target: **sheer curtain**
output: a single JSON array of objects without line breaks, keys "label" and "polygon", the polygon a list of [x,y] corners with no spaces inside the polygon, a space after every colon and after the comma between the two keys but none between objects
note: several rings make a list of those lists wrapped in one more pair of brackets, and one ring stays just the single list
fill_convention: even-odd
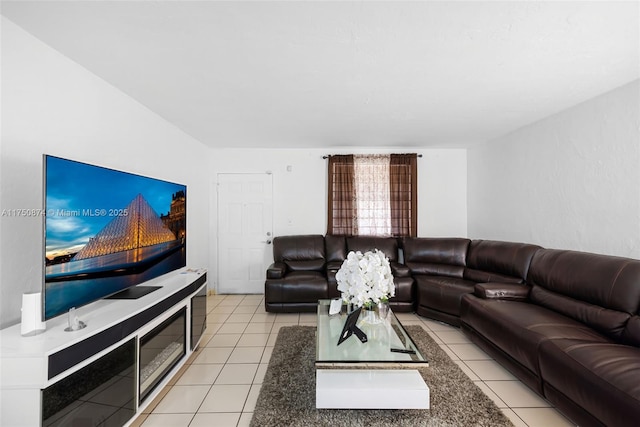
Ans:
[{"label": "sheer curtain", "polygon": [[356,208],[356,218],[354,230],[354,234],[361,235],[387,236],[391,234],[390,182],[389,177],[390,155],[354,155],[354,169],[355,183],[354,188],[356,196],[355,204]]}]

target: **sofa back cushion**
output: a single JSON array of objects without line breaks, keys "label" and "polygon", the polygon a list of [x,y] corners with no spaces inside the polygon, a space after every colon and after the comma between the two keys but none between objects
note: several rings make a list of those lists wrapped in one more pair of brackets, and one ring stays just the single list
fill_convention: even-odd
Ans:
[{"label": "sofa back cushion", "polygon": [[522,279],[518,277],[506,275],[490,271],[479,270],[467,268],[465,268],[463,272],[463,276],[466,280],[478,283],[496,282],[503,283],[515,284],[519,284],[524,283]]},{"label": "sofa back cushion", "polygon": [[404,262],[411,270],[412,274],[424,274],[455,277],[462,277],[466,261],[467,252],[470,240],[462,238],[405,238],[403,246],[404,254]]},{"label": "sofa back cushion", "polygon": [[273,239],[273,249],[274,261],[280,261],[285,263],[288,267],[288,271],[319,271],[323,270],[325,263],[325,252],[324,237],[321,235],[297,235],[295,236],[279,236]]},{"label": "sofa back cushion", "polygon": [[533,255],[541,248],[536,245],[522,243],[482,240],[472,240],[469,246],[464,274],[464,278],[476,282],[487,282],[492,281],[510,283],[524,283]]},{"label": "sofa back cushion", "polygon": [[625,333],[630,317],[638,313],[640,302],[640,261],[626,258],[571,251],[546,249],[537,251],[532,261],[526,281],[533,286],[530,298],[533,302],[564,314],[588,325],[602,333],[616,339],[632,339],[637,338],[633,324]]},{"label": "sofa back cushion", "polygon": [[532,302],[545,307],[581,322],[601,333],[616,340],[620,340],[626,324],[630,316],[626,313],[614,310],[604,308],[600,306],[566,296],[556,292],[550,291],[541,286],[534,285],[529,295]]},{"label": "sofa back cushion", "polygon": [[325,246],[326,258],[327,262],[334,262],[346,260],[347,254],[345,236],[325,235]]},{"label": "sofa back cushion", "polygon": [[354,251],[359,251],[363,253],[377,249],[383,252],[388,257],[390,262],[398,262],[398,242],[396,238],[392,237],[364,236],[353,236],[346,238],[347,246],[347,252]]}]

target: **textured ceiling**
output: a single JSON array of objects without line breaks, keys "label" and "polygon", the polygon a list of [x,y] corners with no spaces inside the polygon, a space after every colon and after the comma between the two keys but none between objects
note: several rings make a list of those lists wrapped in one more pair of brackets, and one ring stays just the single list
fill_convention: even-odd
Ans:
[{"label": "textured ceiling", "polygon": [[2,1],[2,15],[143,104],[190,135],[212,147],[463,147],[490,140],[638,78],[640,71],[640,14],[638,1],[614,2],[455,1],[441,2],[327,2],[107,1]]}]

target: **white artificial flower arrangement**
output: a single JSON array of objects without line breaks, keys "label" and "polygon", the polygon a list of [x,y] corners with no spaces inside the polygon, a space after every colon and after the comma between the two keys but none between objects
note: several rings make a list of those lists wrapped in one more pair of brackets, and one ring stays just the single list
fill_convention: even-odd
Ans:
[{"label": "white artificial flower arrangement", "polygon": [[351,251],[336,274],[337,287],[342,293],[342,300],[346,303],[353,304],[357,307],[372,307],[381,302],[387,302],[389,298],[395,296],[395,287],[388,258],[380,251],[376,249],[373,251],[369,251],[363,254],[359,251],[355,252]]}]

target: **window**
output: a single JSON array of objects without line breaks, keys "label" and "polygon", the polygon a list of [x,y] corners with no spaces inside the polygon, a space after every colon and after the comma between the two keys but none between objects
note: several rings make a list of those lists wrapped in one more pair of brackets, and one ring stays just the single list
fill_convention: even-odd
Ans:
[{"label": "window", "polygon": [[353,226],[355,235],[391,235],[390,193],[389,170],[389,155],[373,155],[369,156],[354,156],[354,186],[355,220]]},{"label": "window", "polygon": [[417,154],[392,154],[390,155],[341,155],[329,157],[328,229],[326,234],[340,235],[417,236],[417,201],[416,197],[417,165]]}]

